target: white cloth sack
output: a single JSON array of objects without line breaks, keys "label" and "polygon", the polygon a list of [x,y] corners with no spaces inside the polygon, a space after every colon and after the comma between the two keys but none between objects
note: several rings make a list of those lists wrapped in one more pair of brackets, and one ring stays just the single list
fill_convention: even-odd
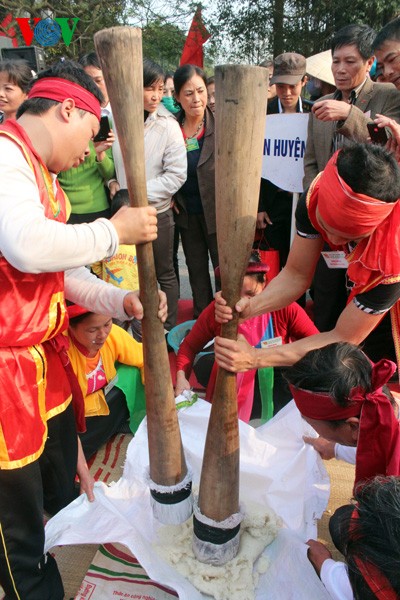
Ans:
[{"label": "white cloth sack", "polygon": [[[274,560],[272,566],[260,579],[256,595],[256,599],[297,600],[322,600],[330,598],[307,558],[305,540],[316,537],[316,521],[326,508],[329,496],[329,479],[318,453],[303,442],[302,435],[316,435],[303,419],[292,401],[269,422],[257,429],[240,421],[240,502],[245,505],[246,500],[268,505],[282,518],[285,528],[278,537],[264,552]],[[181,575],[156,555],[152,546],[157,537],[157,531],[161,525],[153,518],[144,473],[148,468],[147,428],[145,419],[128,448],[127,457],[122,478],[110,488],[98,482],[95,488],[95,502],[89,503],[83,495],[51,519],[46,525],[46,550],[56,545],[67,544],[120,542],[126,545],[153,579],[176,590],[181,600],[198,600],[206,598]],[[179,411],[180,428],[187,461],[194,473],[193,482],[195,486],[199,482],[204,446],[211,404],[199,399],[193,406]]]}]

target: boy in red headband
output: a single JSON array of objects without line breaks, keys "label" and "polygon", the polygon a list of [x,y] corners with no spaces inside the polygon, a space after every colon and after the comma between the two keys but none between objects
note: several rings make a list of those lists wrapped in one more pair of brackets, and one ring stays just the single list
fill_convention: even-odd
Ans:
[{"label": "boy in red headband", "polygon": [[[296,211],[297,231],[286,266],[261,294],[251,299],[241,299],[235,307],[244,319],[286,306],[308,290],[324,241],[337,251],[337,266],[347,265],[348,285],[351,290],[347,306],[341,314],[334,329],[280,347],[265,349],[253,349],[243,341],[237,342],[216,337],[215,349],[217,362],[229,371],[239,371],[268,366],[288,366],[296,362],[310,350],[343,340],[358,345],[378,326],[384,316],[392,309],[393,334],[398,363],[400,347],[398,343],[400,283],[400,202],[400,170],[395,158],[379,146],[359,144],[341,150],[333,156],[326,168],[313,182],[308,192],[301,197]],[[389,353],[392,336],[389,329],[380,346],[375,341],[365,351],[375,360],[394,355]],[[232,310],[226,306],[225,300],[219,297],[216,303],[216,319],[224,323],[232,318]]]},{"label": "boy in red headband", "polygon": [[[2,308],[0,316],[0,375],[2,392],[0,403],[0,582],[7,599],[42,600],[61,600],[64,596],[62,583],[54,558],[44,555],[43,505],[53,513],[75,497],[74,481],[78,458],[76,427],[71,399],[71,386],[66,373],[65,330],[68,324],[65,297],[96,312],[111,314],[123,320],[132,315],[141,318],[143,310],[136,293],[107,286],[82,266],[114,254],[120,243],[140,243],[155,240],[157,231],[155,210],[151,208],[136,209],[124,207],[110,221],[100,219],[90,224],[66,225],[69,208],[67,199],[57,183],[56,173],[82,163],[88,151],[88,142],[98,131],[102,97],[97,87],[80,67],[69,61],[63,61],[39,75],[17,114],[17,121],[10,119],[0,127],[0,287],[2,295]],[[80,463],[80,476],[87,477],[87,465]],[[165,320],[165,300],[162,299],[159,316]]]}]

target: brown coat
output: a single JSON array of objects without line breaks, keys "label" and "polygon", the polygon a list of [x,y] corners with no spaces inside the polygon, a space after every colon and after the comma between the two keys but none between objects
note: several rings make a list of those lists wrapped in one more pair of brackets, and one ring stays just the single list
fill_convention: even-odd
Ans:
[{"label": "brown coat", "polygon": [[[366,124],[372,121],[376,114],[383,114],[400,122],[400,93],[393,84],[374,83],[368,78],[360,93],[347,118],[336,131],[357,142],[366,142],[369,135]],[[309,118],[307,142],[304,159],[304,176],[303,181],[305,190],[317,174],[324,169],[332,154],[332,141],[337,123],[333,121],[319,121],[312,112]],[[331,99],[334,94],[330,94],[320,99]]]},{"label": "brown coat", "polygon": [[[203,207],[208,234],[216,233],[215,191],[215,144],[214,127],[215,125],[214,116],[210,109],[206,106],[205,119],[205,133],[204,140],[197,168],[197,174],[201,199]],[[185,229],[188,227],[188,222],[185,204],[185,199],[179,190],[174,198],[180,212],[174,216],[176,224]]]}]

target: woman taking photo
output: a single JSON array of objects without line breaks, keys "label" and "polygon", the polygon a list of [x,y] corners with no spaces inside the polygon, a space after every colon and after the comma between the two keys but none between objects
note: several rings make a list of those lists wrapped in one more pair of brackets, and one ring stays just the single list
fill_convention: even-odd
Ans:
[{"label": "woman taking photo", "polygon": [[180,229],[182,244],[188,269],[194,304],[194,318],[197,318],[213,299],[213,293],[209,271],[209,255],[215,270],[218,264],[215,209],[214,116],[207,106],[207,79],[205,74],[199,67],[192,65],[185,65],[178,68],[174,76],[175,97],[182,109],[177,118],[185,140],[188,163],[188,178],[176,196],[176,222]]}]

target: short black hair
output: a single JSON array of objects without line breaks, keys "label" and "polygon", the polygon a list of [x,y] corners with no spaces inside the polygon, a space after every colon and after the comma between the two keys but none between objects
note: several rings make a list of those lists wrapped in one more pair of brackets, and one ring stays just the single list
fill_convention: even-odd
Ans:
[{"label": "short black hair", "polygon": [[[248,265],[249,268],[253,265],[261,264],[262,262],[259,252],[257,249],[252,249],[249,260]],[[246,271],[245,276],[250,277],[251,277],[257,281],[257,283],[265,283],[266,273],[247,273]]]},{"label": "short black hair", "polygon": [[344,27],[334,34],[331,45],[332,55],[336,49],[346,46],[354,45],[364,60],[365,61],[373,56],[373,52],[372,45],[376,35],[376,33],[373,29],[366,25],[351,24]]},{"label": "short black hair", "polygon": [[95,53],[97,52],[91,51],[93,52],[86,53],[80,56],[78,60],[78,62],[83,68],[89,66],[95,67],[96,68],[100,70],[102,70],[101,64],[97,54]]},{"label": "short black hair", "polygon": [[299,388],[314,392],[324,392],[330,395],[337,404],[344,407],[348,405],[351,390],[355,387],[360,387],[368,393],[371,389],[372,366],[369,360],[359,347],[345,342],[330,344],[321,348],[311,350],[290,368],[286,370],[284,375],[289,384]]},{"label": "short black hair", "polygon": [[388,40],[400,41],[400,15],[385,25],[378,33],[373,42],[373,49],[374,51],[378,49]]},{"label": "short black hair", "polygon": [[205,73],[201,68],[196,65],[187,64],[179,67],[176,71],[174,75],[174,81],[175,95],[179,94],[184,84],[192,78],[196,74],[203,79],[205,85],[207,86],[207,77]]},{"label": "short black hair", "polygon": [[394,155],[381,146],[374,144],[363,144],[353,144],[343,148],[339,153],[337,159],[337,163],[338,173],[354,192],[361,193],[385,202],[396,202],[400,197],[400,169]]},{"label": "short black hair", "polygon": [[0,72],[7,73],[9,81],[15,85],[17,85],[25,94],[29,91],[31,82],[33,78],[32,70],[29,65],[25,60],[16,59],[14,60],[10,60],[0,61]]},{"label": "short black hair", "polygon": [[[64,59],[57,62],[48,69],[40,72],[37,76],[37,80],[51,77],[58,78],[62,78],[77,84],[88,91],[97,98],[101,105],[104,101],[104,97],[98,87],[89,76],[85,72],[79,64],[71,60]],[[59,104],[58,101],[45,98],[29,98],[22,103],[17,112],[17,118],[26,113],[38,115],[45,113],[53,106]],[[34,80],[30,86],[34,85]]]},{"label": "short black hair", "polygon": [[[365,393],[369,393],[372,388],[372,365],[369,359],[360,347],[346,342],[338,342],[319,348],[311,350],[292,366],[284,371],[284,377],[287,382],[297,388],[304,389],[308,391],[328,394],[337,405],[343,408],[351,405],[350,395],[353,388],[358,387]],[[383,390],[394,408],[396,402],[388,387],[384,385]],[[329,420],[333,427],[340,425],[344,420]]]},{"label": "short black hair", "polygon": [[118,190],[111,201],[111,216],[114,216],[117,211],[123,206],[130,206],[130,200],[128,190],[123,188]]},{"label": "short black hair", "polygon": [[207,78],[207,86],[212,85],[210,84],[215,84],[215,76],[213,75]]},{"label": "short black hair", "polygon": [[165,74],[164,78],[164,82],[165,84],[166,80],[171,78],[172,80],[174,77],[174,72],[172,71],[167,71]]},{"label": "short black hair", "polygon": [[148,87],[152,85],[156,82],[160,80],[164,83],[165,81],[165,75],[164,71],[160,65],[149,59],[144,59],[143,64],[143,86]]}]

